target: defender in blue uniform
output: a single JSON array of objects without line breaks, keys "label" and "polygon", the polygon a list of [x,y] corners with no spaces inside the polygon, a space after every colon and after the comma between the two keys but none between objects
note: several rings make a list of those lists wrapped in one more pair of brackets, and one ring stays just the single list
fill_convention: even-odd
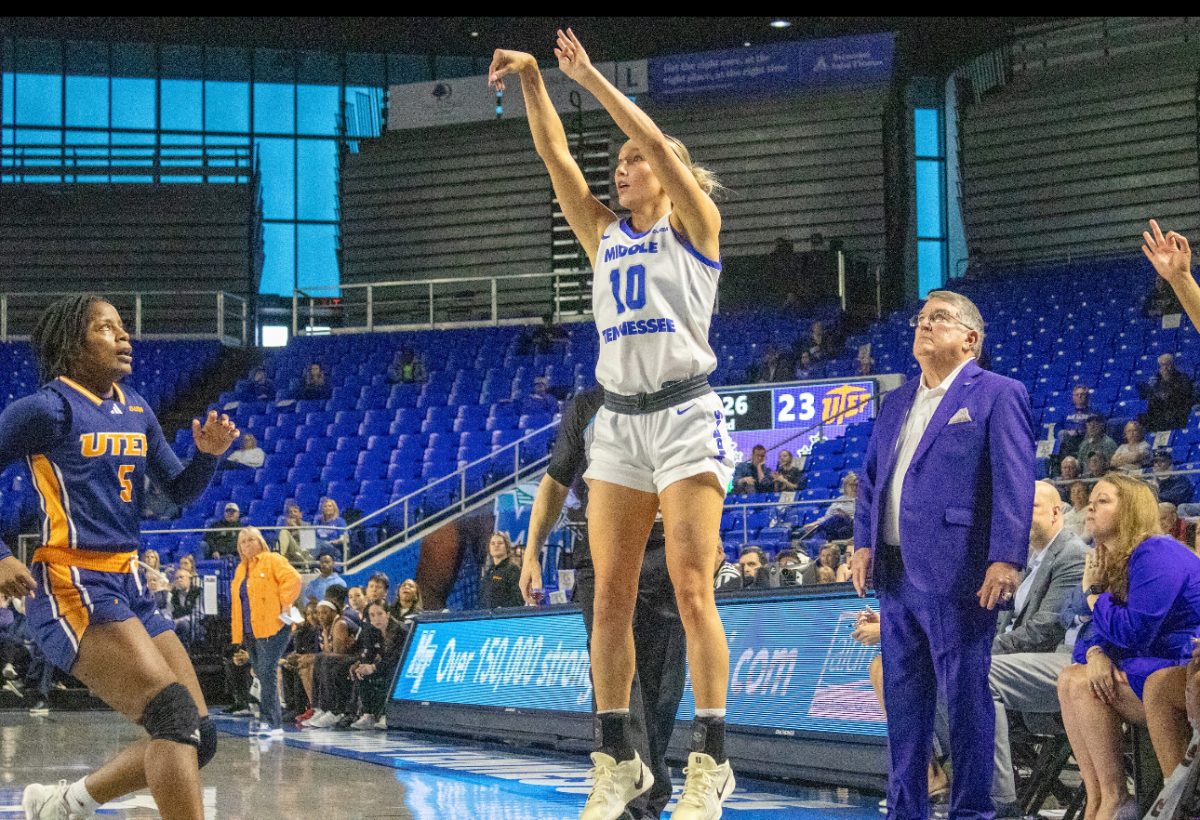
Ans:
[{"label": "defender in blue uniform", "polygon": [[210,412],[204,424],[192,421],[197,454],[185,469],[169,448],[154,414],[137,393],[118,384],[132,370],[132,348],[115,307],[96,296],[75,296],[58,301],[45,310],[32,336],[44,386],[35,394],[13,403],[0,414],[0,469],[20,458],[28,463],[42,514],[41,541],[28,570],[0,544],[0,592],[31,596],[26,612],[36,641],[51,662],[78,678],[108,704],[145,728],[150,736],[133,744],[102,768],[69,786],[28,785],[22,802],[27,818],[65,818],[90,815],[98,805],[149,785],[164,818],[202,818],[198,768],[211,758],[217,742],[193,668],[169,621],[159,613],[137,570],[141,495],[147,473],[180,506],[200,495],[214,473],[218,459],[239,434],[228,418]]}]

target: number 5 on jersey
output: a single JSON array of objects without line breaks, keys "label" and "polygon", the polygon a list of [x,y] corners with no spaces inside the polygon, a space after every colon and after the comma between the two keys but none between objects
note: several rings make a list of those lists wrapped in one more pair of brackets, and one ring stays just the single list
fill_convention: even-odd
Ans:
[{"label": "number 5 on jersey", "polygon": [[[635,310],[643,308],[646,303],[645,265],[632,265],[626,270],[624,278],[620,269],[613,269],[610,273],[610,280],[618,316],[628,310]],[[622,302],[622,290],[624,294],[624,302]],[[625,281],[622,286],[623,277]]]},{"label": "number 5 on jersey", "polygon": [[133,499],[133,485],[130,476],[135,469],[135,465],[129,464],[125,464],[118,467],[118,477],[121,487],[120,497],[123,502],[127,503],[131,503]]}]

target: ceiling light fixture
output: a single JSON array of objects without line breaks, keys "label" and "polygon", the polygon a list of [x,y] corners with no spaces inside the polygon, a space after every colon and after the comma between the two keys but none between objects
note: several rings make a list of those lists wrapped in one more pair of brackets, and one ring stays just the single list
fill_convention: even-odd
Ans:
[{"label": "ceiling light fixture", "polygon": [[769,25],[773,28],[780,29],[788,28],[792,25],[790,21],[785,19],[776,19],[771,21]]}]

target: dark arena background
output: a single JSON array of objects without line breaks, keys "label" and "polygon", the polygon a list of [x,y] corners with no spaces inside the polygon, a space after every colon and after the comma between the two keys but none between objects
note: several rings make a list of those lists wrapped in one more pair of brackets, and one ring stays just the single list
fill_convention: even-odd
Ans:
[{"label": "dark arena background", "polygon": [[[739,779],[726,818],[877,818],[888,775],[886,720],[870,676],[879,648],[859,627],[875,596],[860,599],[847,579],[854,497],[845,476],[861,469],[881,400],[918,372],[909,321],[928,292],[944,288],[969,295],[986,320],[985,368],[1021,381],[1030,395],[1039,471],[1076,504],[1066,522],[1086,533],[1071,481],[1095,476],[1063,446],[1094,413],[1118,444],[1133,420],[1156,457],[1136,465],[1173,505],[1167,531],[1195,549],[1200,436],[1191,383],[1200,369],[1200,335],[1139,248],[1148,220],[1200,240],[1200,22],[1195,18],[396,18],[338,18],[0,18],[0,400],[5,406],[40,387],[29,336],[44,306],[64,293],[101,293],[118,309],[133,341],[133,387],[157,414],[171,447],[185,464],[196,455],[190,421],[215,408],[243,432],[202,496],[181,508],[151,487],[140,491],[143,578],[186,646],[221,734],[217,756],[202,772],[205,813],[212,818],[576,818],[585,803],[594,733],[587,633],[573,596],[576,544],[587,532],[573,492],[541,555],[542,603],[486,609],[495,563],[488,542],[498,531],[513,545],[512,564],[526,560],[531,508],[570,398],[593,384],[602,337],[592,319],[592,274],[533,147],[519,81],[499,94],[486,80],[494,48],[534,53],[592,194],[618,208],[613,176],[625,137],[595,99],[556,68],[554,31],[571,25],[603,74],[722,180],[721,276],[709,340],[718,362],[710,377],[742,461],[765,446],[768,478],[733,483],[719,529],[729,565],[716,598],[730,649],[727,752]],[[334,583],[383,595],[401,631],[379,710],[314,711],[295,656],[284,662],[284,736],[257,734],[259,683],[230,644],[238,529],[253,524],[304,576],[299,608]],[[26,783],[73,781],[143,733],[48,663],[23,627],[24,603],[0,597],[0,818],[19,817]],[[1082,777],[1058,714],[1008,712],[1018,816],[1083,817]],[[42,544],[40,494],[23,458],[0,473],[0,537],[26,563]],[[1123,742],[1131,794],[1148,812],[1164,782],[1145,726],[1128,725]],[[688,679],[668,754],[679,796],[695,700]],[[98,816],[157,817],[153,798],[145,790],[101,806]],[[1164,412],[1156,384],[1167,353],[1190,391]],[[419,605],[398,598],[408,578],[419,588]],[[334,557],[334,580],[317,568],[321,553]]]}]

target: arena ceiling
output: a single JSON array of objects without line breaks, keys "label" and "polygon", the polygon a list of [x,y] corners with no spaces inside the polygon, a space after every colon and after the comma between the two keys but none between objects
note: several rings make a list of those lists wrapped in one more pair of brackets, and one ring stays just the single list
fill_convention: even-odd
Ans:
[{"label": "arena ceiling", "polygon": [[4,17],[0,22],[8,36],[82,40],[155,42],[485,57],[496,47],[516,48],[549,58],[553,32],[558,26],[572,25],[598,60],[638,59],[656,55],[755,45],[791,40],[885,31],[901,32],[900,61],[916,73],[941,73],[1005,41],[1016,28],[1057,19],[1020,17],[791,17],[789,28],[772,28],[770,17],[264,17],[249,18],[211,17],[92,17],[24,18]]}]

